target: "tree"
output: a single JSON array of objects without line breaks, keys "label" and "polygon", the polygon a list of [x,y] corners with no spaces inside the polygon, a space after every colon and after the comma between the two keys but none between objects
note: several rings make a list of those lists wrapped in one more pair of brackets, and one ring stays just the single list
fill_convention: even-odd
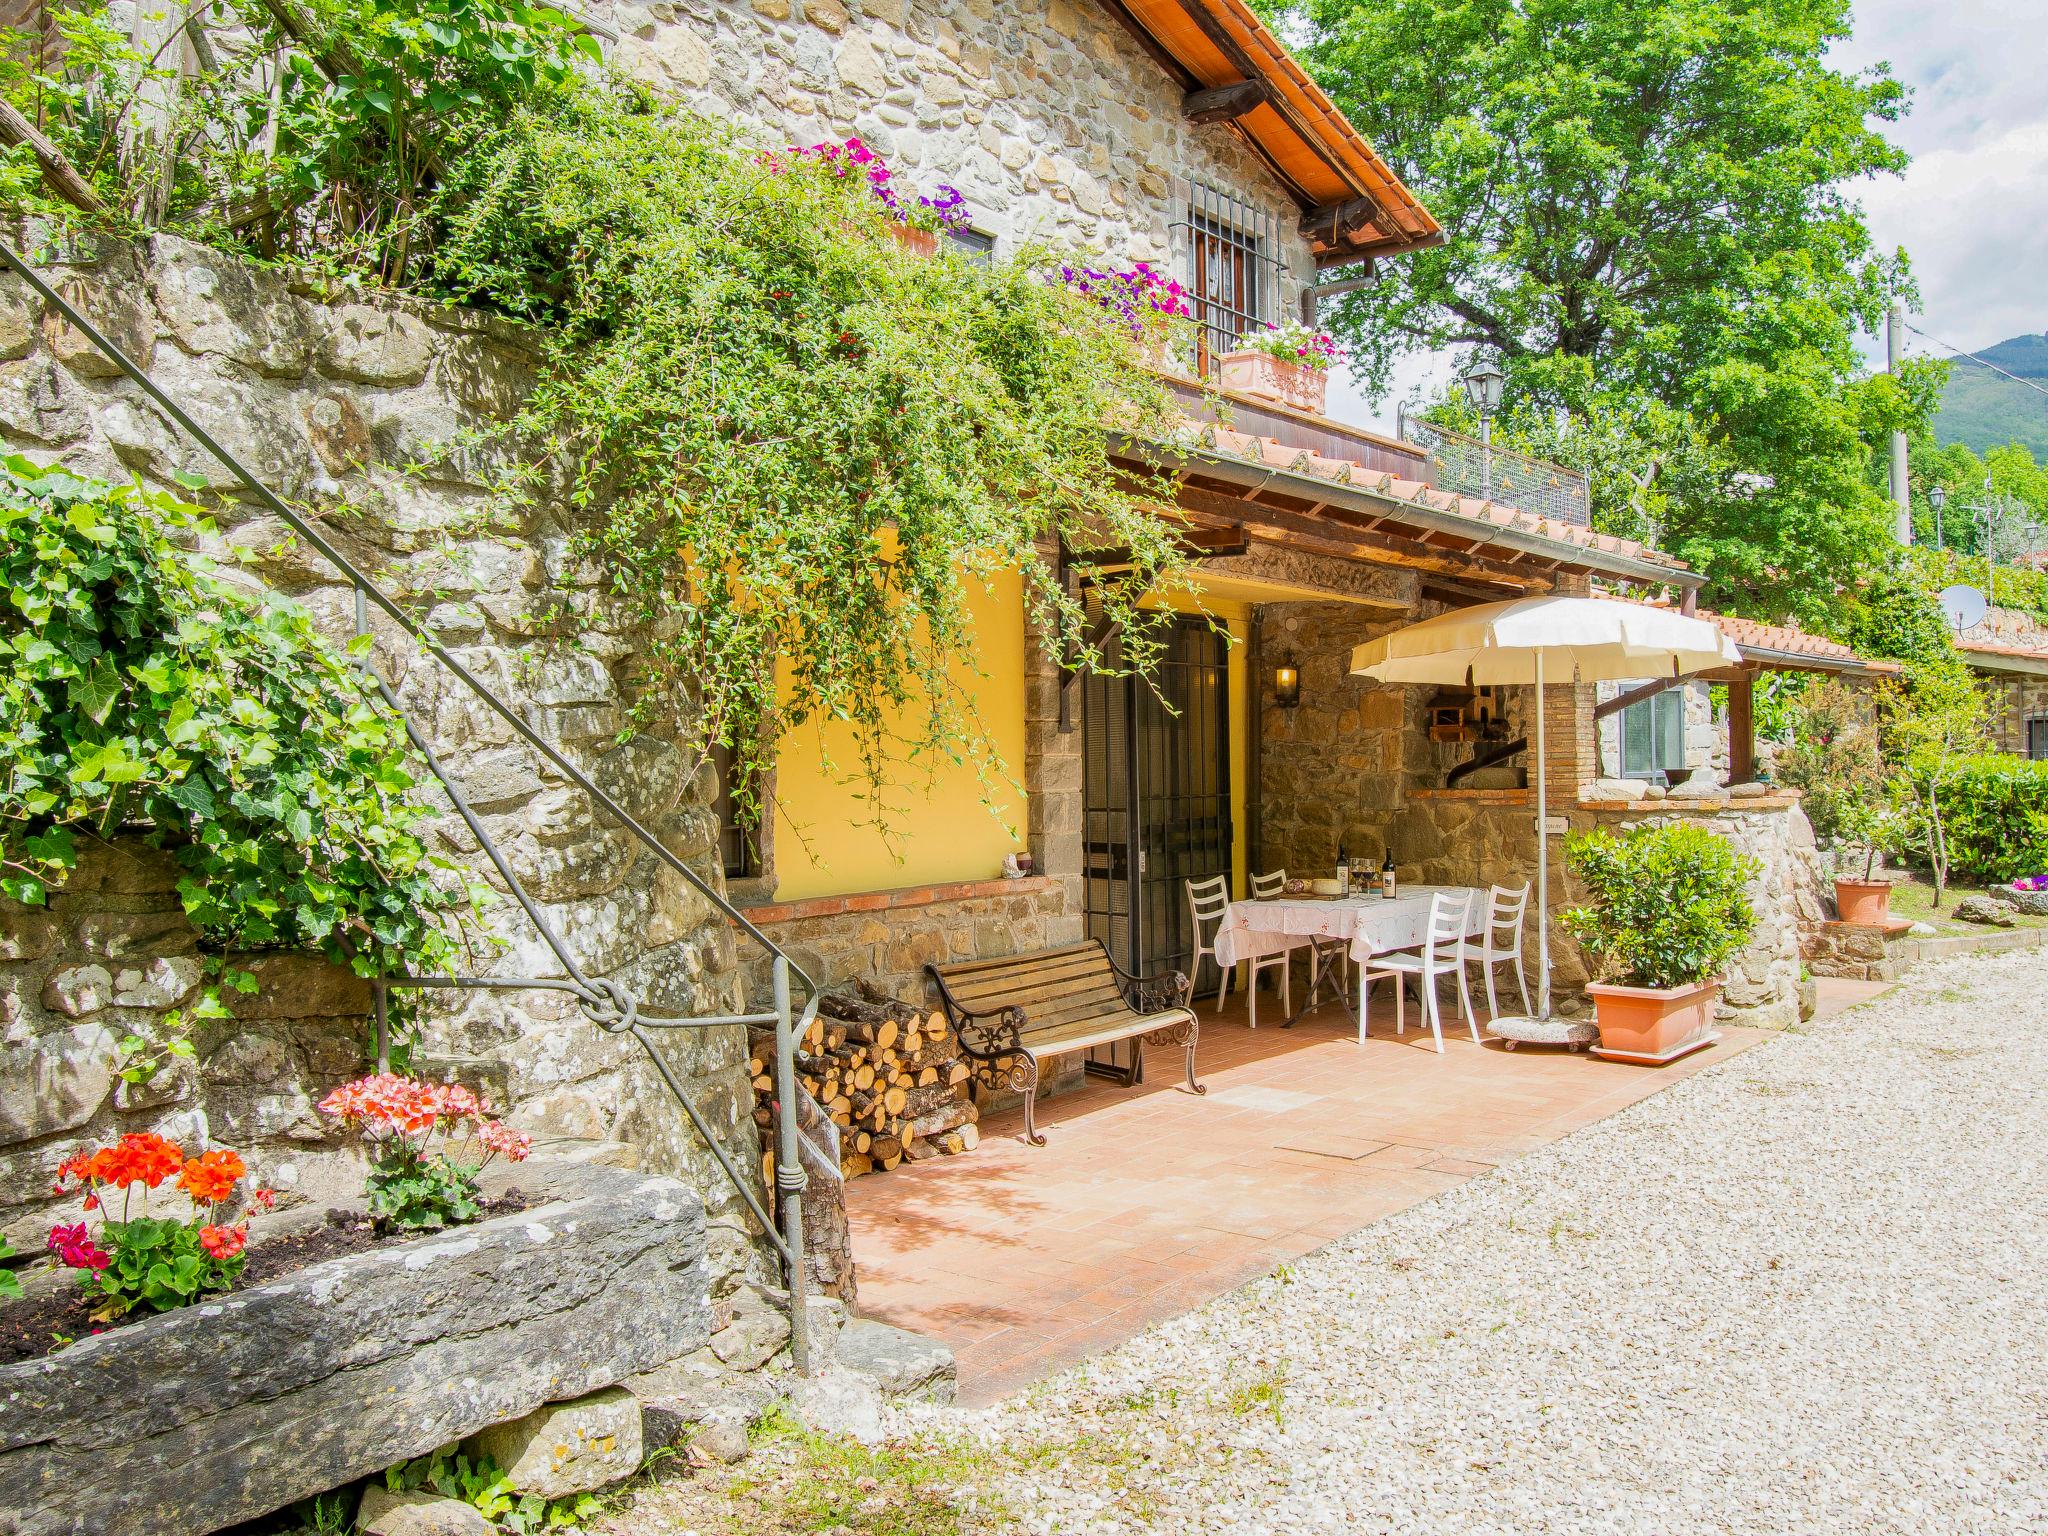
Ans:
[{"label": "tree", "polygon": [[1951,844],[1945,818],[1948,797],[1969,758],[1984,747],[1989,720],[1986,700],[1970,671],[1959,659],[1953,658],[1909,663],[1903,681],[1886,683],[1879,692],[1881,728],[1888,758],[1895,766],[1894,784],[1903,809],[1907,835],[1927,861],[1935,881],[1934,907],[1942,905],[1951,861]]},{"label": "tree", "polygon": [[1368,377],[1383,386],[1395,357],[1414,348],[1468,347],[1499,358],[1510,379],[1507,432],[1590,470],[1605,487],[1603,519],[1626,523],[1629,485],[1673,483],[1661,532],[1669,546],[1709,570],[1718,600],[1756,609],[1813,611],[1883,549],[1890,515],[1869,477],[1870,443],[1933,408],[1925,381],[1861,377],[1854,341],[1907,286],[1902,258],[1879,258],[1848,187],[1860,177],[1902,170],[1906,158],[1880,131],[1904,109],[1905,91],[1881,68],[1853,76],[1827,67],[1826,48],[1849,31],[1844,0],[1378,0],[1303,0],[1289,20],[1306,33],[1309,67],[1447,228],[1446,245],[1390,263],[1381,283],[1344,298],[1334,320]]}]

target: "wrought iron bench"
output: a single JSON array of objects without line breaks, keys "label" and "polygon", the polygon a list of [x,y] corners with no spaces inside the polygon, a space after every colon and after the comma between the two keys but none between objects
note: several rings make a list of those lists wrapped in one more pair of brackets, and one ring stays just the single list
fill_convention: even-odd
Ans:
[{"label": "wrought iron bench", "polygon": [[[1008,1086],[1023,1095],[1026,1139],[1033,1145],[1045,1144],[1035,1125],[1034,1101],[1044,1059],[1126,1040],[1184,1047],[1188,1090],[1205,1093],[1194,1072],[1199,1023],[1189,1003],[1193,983],[1179,971],[1137,978],[1118,966],[1098,939],[1020,955],[925,966],[965,1055],[1007,1079]],[[1142,1053],[1135,1058],[1130,1081],[1142,1080]]]}]

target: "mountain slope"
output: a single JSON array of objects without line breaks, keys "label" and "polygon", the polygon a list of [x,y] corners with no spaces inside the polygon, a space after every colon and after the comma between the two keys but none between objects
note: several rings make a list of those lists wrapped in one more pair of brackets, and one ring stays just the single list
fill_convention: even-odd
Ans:
[{"label": "mountain slope", "polygon": [[[1978,453],[2014,440],[2027,445],[2038,460],[2048,462],[2048,397],[2004,378],[1972,359],[1956,358],[1932,427],[1938,442],[1962,442]],[[1990,363],[2048,388],[2048,334],[2010,338],[1977,354]]]}]

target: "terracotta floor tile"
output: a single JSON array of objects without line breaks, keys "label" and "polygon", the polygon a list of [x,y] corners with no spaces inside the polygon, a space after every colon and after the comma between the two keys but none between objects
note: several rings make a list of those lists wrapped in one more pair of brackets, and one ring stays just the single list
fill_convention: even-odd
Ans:
[{"label": "terracotta floor tile", "polygon": [[978,1151],[859,1179],[847,1188],[863,1312],[945,1339],[958,1353],[963,1400],[988,1402],[1374,1221],[1426,1199],[1726,1059],[1762,1037],[1726,1029],[1718,1046],[1657,1070],[1555,1052],[1503,1050],[1448,1031],[1441,1057],[1413,1028],[1403,1040],[1392,1036],[1389,998],[1380,997],[1363,1047],[1347,1014],[1327,1008],[1290,1029],[1246,1030],[1239,998],[1219,1018],[1203,1003],[1200,1069],[1208,1095],[1182,1092],[1174,1064],[1155,1054],[1147,1081],[1129,1088],[1094,1079],[1041,1104],[1045,1148],[1023,1144],[1019,1111],[986,1116]]}]

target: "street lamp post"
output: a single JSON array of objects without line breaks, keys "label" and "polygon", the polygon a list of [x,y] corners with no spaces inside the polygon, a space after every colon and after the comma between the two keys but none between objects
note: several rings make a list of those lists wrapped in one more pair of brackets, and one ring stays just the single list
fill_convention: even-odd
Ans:
[{"label": "street lamp post", "polygon": [[1501,402],[1504,379],[1502,371],[1491,362],[1480,361],[1462,377],[1462,382],[1469,402],[1479,414],[1482,455],[1483,499],[1490,499],[1492,495],[1490,429],[1491,418]]},{"label": "street lamp post", "polygon": [[1937,552],[1941,552],[1945,549],[1942,515],[1948,497],[1944,487],[1937,483],[1929,487],[1927,494],[1928,503],[1936,518]]}]

